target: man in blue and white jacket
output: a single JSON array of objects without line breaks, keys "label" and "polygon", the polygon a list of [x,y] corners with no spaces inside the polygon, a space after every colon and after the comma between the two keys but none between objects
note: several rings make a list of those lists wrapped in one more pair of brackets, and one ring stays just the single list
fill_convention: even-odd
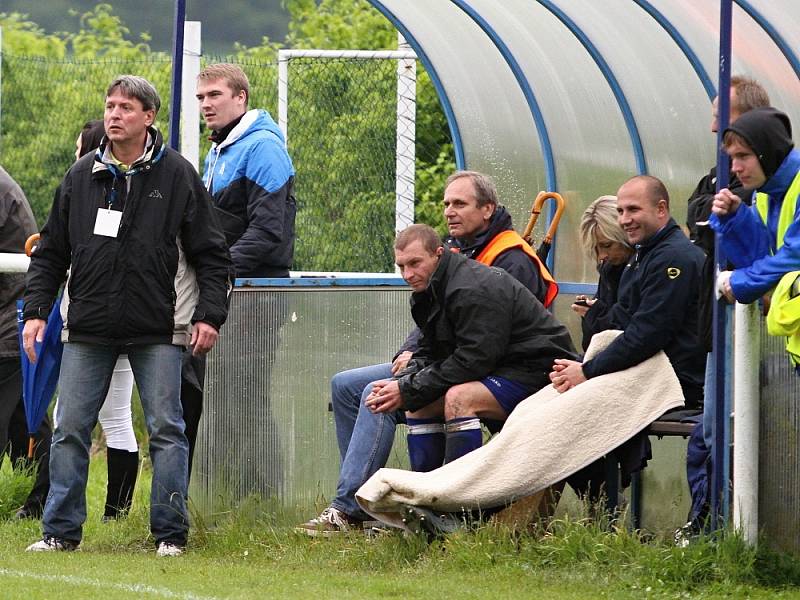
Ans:
[{"label": "man in blue and white jacket", "polygon": [[296,206],[293,193],[294,169],[286,148],[284,136],[268,112],[259,109],[247,110],[249,95],[249,83],[245,74],[237,65],[215,64],[205,68],[198,76],[197,97],[206,126],[212,131],[212,146],[205,160],[203,180],[212,196],[230,248],[230,252],[238,278],[267,277],[288,277],[293,255]]},{"label": "man in blue and white jacket", "polygon": [[[203,118],[211,133],[212,146],[205,160],[202,179],[212,196],[218,218],[224,232],[237,278],[265,278],[288,277],[294,250],[296,205],[293,193],[294,171],[283,134],[266,110],[248,110],[250,91],[247,77],[240,67],[230,64],[214,64],[206,67],[198,76],[196,95]],[[193,453],[202,410],[205,359],[186,353],[184,357],[181,397],[190,449],[188,470],[191,474]],[[245,422],[251,402],[254,415],[259,414],[261,430],[275,430],[275,425],[263,406],[257,406],[264,390],[239,388],[239,397],[231,400],[237,404],[239,417]],[[272,305],[268,313],[276,316],[269,326],[275,331],[283,325],[287,308],[282,298],[274,297],[268,300]],[[281,468],[279,456],[273,456],[265,468],[274,493],[279,485]],[[269,370],[274,359],[274,348],[269,348],[258,362],[262,370]]]}]

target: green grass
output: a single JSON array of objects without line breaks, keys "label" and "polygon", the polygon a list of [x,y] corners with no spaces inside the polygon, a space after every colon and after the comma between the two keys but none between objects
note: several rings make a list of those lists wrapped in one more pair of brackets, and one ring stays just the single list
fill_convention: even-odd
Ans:
[{"label": "green grass", "polygon": [[[101,453],[92,461],[88,494],[89,515],[79,553],[27,554],[22,550],[40,535],[39,523],[8,520],[9,512],[0,513],[0,597],[5,598],[252,598],[566,598],[800,598],[800,561],[793,557],[749,548],[733,535],[702,541],[682,550],[667,543],[566,515],[532,533],[520,534],[488,526],[428,544],[424,539],[392,533],[371,540],[355,534],[332,540],[309,539],[292,531],[290,512],[265,512],[271,505],[252,499],[216,518],[217,526],[209,527],[196,515],[187,554],[177,559],[157,559],[149,538],[146,507],[149,482],[145,466],[129,519],[109,524],[100,523],[105,482],[105,464]],[[29,475],[13,473],[6,463],[0,471],[0,494],[19,494],[1,506],[22,501]]]}]

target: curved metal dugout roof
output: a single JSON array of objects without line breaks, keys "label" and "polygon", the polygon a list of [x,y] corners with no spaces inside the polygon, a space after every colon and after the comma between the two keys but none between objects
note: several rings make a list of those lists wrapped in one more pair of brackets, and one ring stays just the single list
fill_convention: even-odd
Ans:
[{"label": "curved metal dugout roof", "polygon": [[[458,167],[484,171],[495,177],[501,197],[521,229],[528,216],[531,202],[539,190],[557,190],[568,198],[568,210],[558,231],[558,279],[576,282],[595,280],[594,267],[564,249],[578,248],[577,225],[583,209],[598,195],[613,193],[625,178],[646,171],[665,180],[673,199],[673,214],[679,222],[685,221],[685,201],[700,178],[715,161],[715,139],[709,131],[709,101],[717,92],[719,3],[690,0],[606,0],[592,3],[577,0],[370,0],[407,38],[434,82],[452,132]],[[733,35],[733,73],[752,75],[766,87],[774,105],[787,112],[800,129],[800,3],[795,0],[734,0]]]}]

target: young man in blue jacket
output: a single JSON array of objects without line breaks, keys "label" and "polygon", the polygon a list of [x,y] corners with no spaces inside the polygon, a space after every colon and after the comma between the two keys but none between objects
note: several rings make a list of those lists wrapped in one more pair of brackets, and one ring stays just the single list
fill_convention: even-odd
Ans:
[{"label": "young man in blue jacket", "polygon": [[206,157],[203,172],[203,180],[211,195],[230,248],[230,253],[238,278],[269,277],[288,277],[293,255],[295,232],[294,170],[282,132],[266,110],[248,109],[250,92],[248,79],[240,67],[229,64],[215,64],[207,67],[199,74],[196,95],[204,121],[211,132],[212,146]]},{"label": "young man in blue jacket", "polygon": [[754,201],[750,207],[742,206],[742,199],[725,188],[715,196],[710,224],[720,235],[720,242],[725,256],[735,266],[734,270],[721,273],[717,282],[728,300],[751,303],[773,288],[785,273],[800,269],[800,224],[797,219],[798,197],[800,193],[800,153],[795,149],[791,137],[791,124],[787,115],[773,108],[754,109],[742,116],[725,130],[723,138],[724,149],[731,158],[731,170],[748,189],[754,190]]},{"label": "young man in blue jacket", "polygon": [[[287,150],[284,136],[268,112],[260,109],[248,109],[250,97],[249,81],[242,69],[236,65],[222,63],[209,65],[198,74],[196,97],[212,143],[203,167],[203,182],[212,196],[215,210],[226,237],[237,278],[263,278],[288,277],[294,251],[296,204],[293,192],[295,171]],[[190,448],[188,469],[191,474],[195,442],[202,412],[205,359],[187,353],[184,357],[181,396]],[[271,299],[277,304],[266,312],[276,315],[272,328],[281,328],[287,308],[278,299]],[[259,361],[266,370],[272,366],[274,352],[270,351]],[[256,401],[257,390],[241,390],[241,397],[247,401]],[[273,485],[281,469],[278,458],[268,467],[274,474]],[[274,427],[271,420],[262,426]]]}]

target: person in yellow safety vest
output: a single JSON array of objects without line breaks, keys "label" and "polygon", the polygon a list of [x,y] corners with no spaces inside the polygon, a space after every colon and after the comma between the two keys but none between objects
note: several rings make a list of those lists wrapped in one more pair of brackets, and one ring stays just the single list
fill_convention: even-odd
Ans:
[{"label": "person in yellow safety vest", "polygon": [[[791,137],[791,124],[787,115],[772,107],[751,110],[724,131],[722,146],[731,159],[731,172],[737,176],[745,187],[754,190],[755,200],[750,208],[742,206],[742,199],[723,188],[715,197],[712,209],[711,225],[720,235],[721,247],[725,257],[734,265],[734,270],[721,272],[718,278],[718,289],[732,302],[752,303],[773,289],[787,273],[800,270],[800,224],[797,212],[800,193],[800,152],[795,149]],[[800,341],[793,335],[788,341],[794,354],[800,354]]]},{"label": "person in yellow safety vest", "polygon": [[767,324],[768,332],[773,336],[787,336],[786,350],[795,368],[800,368],[800,271],[793,271],[786,274],[780,281],[773,292],[767,317]]}]

